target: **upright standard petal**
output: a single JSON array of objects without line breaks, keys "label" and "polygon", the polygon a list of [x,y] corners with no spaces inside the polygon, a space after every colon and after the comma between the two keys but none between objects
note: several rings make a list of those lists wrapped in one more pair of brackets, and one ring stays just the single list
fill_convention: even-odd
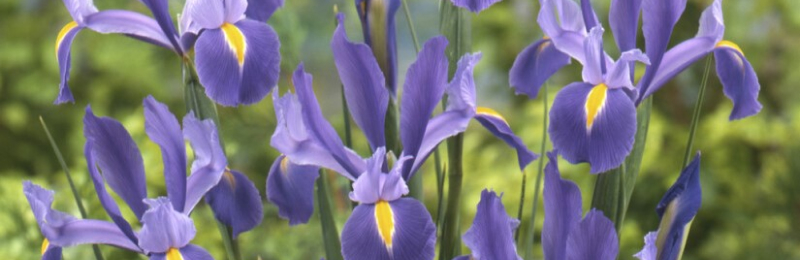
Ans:
[{"label": "upright standard petal", "polygon": [[455,6],[467,9],[472,12],[477,14],[478,13],[501,1],[502,0],[451,0]]},{"label": "upright standard petal", "polygon": [[593,27],[591,30],[587,38],[585,39],[584,44],[585,57],[586,61],[583,65],[582,76],[584,82],[595,84],[603,83],[604,76],[606,72],[604,66],[605,62],[604,57],[603,42],[602,37],[605,30],[601,27]]},{"label": "upright standard petal", "polygon": [[312,87],[312,78],[311,74],[305,73],[303,65],[300,64],[294,74],[293,79],[298,98],[302,107],[302,118],[309,135],[328,153],[333,157],[344,170],[341,174],[352,177],[353,180],[363,172],[363,165],[360,166],[351,160],[349,151],[345,148],[343,143],[335,130],[324,117],[314,94]]},{"label": "upright standard petal", "polygon": [[609,24],[620,52],[631,50],[636,48],[636,41],[638,29],[638,23],[641,10],[642,0],[612,0],[610,5],[609,14]]},{"label": "upright standard petal", "polygon": [[87,16],[97,12],[98,10],[94,5],[92,0],[63,0],[63,3],[73,19],[75,21],[79,23],[83,23],[83,19]]},{"label": "upright standard petal", "polygon": [[87,106],[84,118],[84,136],[91,145],[99,167],[108,184],[128,205],[139,220],[147,209],[143,201],[147,196],[144,167],[140,151],[130,135],[118,121],[107,117],[99,118],[92,113],[91,107]]},{"label": "upright standard petal", "polygon": [[175,117],[166,105],[155,100],[151,95],[144,99],[145,123],[145,130],[150,139],[159,145],[161,150],[164,167],[165,184],[168,196],[177,211],[183,211],[186,197],[186,156],[185,145],[180,125]]},{"label": "upright standard petal", "polygon": [[69,88],[68,83],[70,74],[71,62],[71,45],[78,32],[84,27],[79,25],[73,21],[64,26],[58,34],[55,45],[55,51],[59,65],[60,80],[59,87],[59,93],[54,103],[57,104],[61,104],[67,102],[74,102],[73,96]]},{"label": "upright standard petal", "polygon": [[617,258],[619,247],[617,234],[613,222],[604,216],[602,212],[593,208],[580,223],[574,227],[570,232],[567,244],[567,260],[613,260]]},{"label": "upright standard petal", "polygon": [[116,34],[121,34],[169,49],[177,53],[178,52],[169,40],[169,36],[164,33],[154,19],[136,12],[121,10],[104,10],[86,17],[84,21],[86,27],[94,31],[105,34],[115,33]]},{"label": "upright standard petal", "polygon": [[661,0],[643,0],[642,5],[642,28],[645,41],[645,48],[647,55],[651,60],[651,64],[647,67],[644,75],[641,81],[641,86],[640,93],[646,93],[650,83],[658,70],[660,70],[662,59],[667,49],[670,38],[674,27],[684,10],[686,5],[686,0],[663,1]]},{"label": "upright standard petal", "polygon": [[557,49],[550,38],[543,38],[526,47],[516,58],[512,67],[509,73],[509,83],[515,90],[515,94],[525,94],[531,99],[536,98],[541,87],[549,78],[559,70],[570,63],[570,57]]},{"label": "upright standard petal", "polygon": [[189,141],[195,156],[194,160],[191,167],[191,174],[188,178],[187,182],[185,205],[182,212],[187,214],[191,213],[193,209],[203,196],[213,187],[218,184],[227,164],[227,160],[220,144],[217,129],[214,123],[211,119],[199,120],[191,113],[183,118],[183,137]]},{"label": "upright standard petal", "polygon": [[263,22],[267,22],[276,10],[284,5],[284,0],[250,0],[248,2],[247,9],[245,13],[247,18]]},{"label": "upright standard petal", "polygon": [[732,120],[740,119],[757,114],[761,110],[762,106],[758,100],[760,85],[756,73],[751,65],[738,48],[732,47],[721,45],[725,47],[718,47],[714,52],[717,74],[723,86],[724,93],[733,103],[733,107],[729,119]]},{"label": "upright standard petal", "polygon": [[281,154],[275,161],[271,167],[267,180],[267,197],[270,202],[278,207],[280,217],[289,220],[289,224],[292,225],[307,223],[314,211],[314,188],[316,180],[319,175],[319,168],[311,165],[300,165],[292,163],[290,159]]},{"label": "upright standard petal", "polygon": [[550,114],[552,119],[548,129],[554,146],[566,160],[572,163],[588,162],[591,166],[591,174],[597,174],[620,166],[632,148],[636,131],[636,109],[630,97],[621,89],[609,89],[605,84],[593,85],[585,83],[573,83],[560,90],[555,99]]},{"label": "upright standard petal", "polygon": [[253,104],[264,98],[274,87],[278,81],[280,68],[280,58],[278,37],[274,30],[267,24],[247,19],[243,19],[235,24],[225,23],[219,28],[205,30],[198,38],[195,47],[196,54],[195,61],[200,82],[206,89],[206,94],[217,103],[227,106],[235,106],[243,104]]},{"label": "upright standard petal", "polygon": [[[417,60],[409,67],[403,89],[403,96],[401,101],[400,134],[403,147],[403,154],[411,156],[416,156],[420,149],[430,117],[436,106],[441,100],[447,85],[448,62],[444,52],[448,42],[445,37],[439,36],[427,41],[422,50],[417,56]],[[404,167],[409,168],[414,164],[409,159]]]},{"label": "upright standard petal", "polygon": [[687,226],[692,220],[699,210],[702,200],[702,195],[699,176],[700,172],[700,153],[698,152],[691,163],[682,171],[680,176],[673,185],[665,194],[656,209],[657,213],[661,217],[656,244],[658,248],[658,259],[669,260],[679,259],[686,241]]},{"label": "upright standard petal", "polygon": [[341,239],[342,245],[342,253],[345,259],[358,260],[390,260],[433,259],[435,255],[436,229],[429,214],[422,203],[410,198],[403,198],[390,202],[382,201],[375,204],[361,204],[356,207],[344,226]]},{"label": "upright standard petal", "polygon": [[[397,93],[396,81],[397,69],[396,28],[395,15],[401,4],[401,0],[355,0],[358,14],[361,21],[364,38],[365,43],[369,46],[385,78],[386,86],[389,90],[392,96],[395,97]],[[343,19],[343,14],[338,14],[337,19]]]},{"label": "upright standard petal", "polygon": [[514,237],[514,231],[519,225],[519,220],[513,218],[508,215],[501,201],[501,196],[497,196],[494,191],[483,190],[481,194],[481,199],[477,207],[477,212],[472,225],[461,238],[471,251],[471,256],[475,259],[522,259],[517,253]]},{"label": "upright standard petal", "polygon": [[259,192],[253,183],[243,174],[239,172],[231,170],[226,170],[218,184],[214,187],[206,194],[205,199],[214,213],[215,218],[220,222],[231,227],[234,240],[241,233],[251,230],[260,224],[263,217],[263,206]]},{"label": "upright standard petal", "polygon": [[359,44],[353,43],[348,40],[344,26],[344,14],[337,14],[339,22],[331,43],[335,64],[342,82],[349,110],[354,120],[364,132],[373,150],[386,144],[384,131],[385,117],[389,100],[389,92],[385,85],[385,80],[377,61],[372,54],[370,47],[365,44]]},{"label": "upright standard petal", "polygon": [[130,224],[123,216],[116,202],[107,191],[105,185],[106,182],[97,170],[94,152],[92,150],[93,145],[91,142],[87,142],[84,149],[84,153],[87,163],[88,170],[94,186],[98,199],[108,215],[123,233],[134,243],[138,243],[138,239],[135,234]]},{"label": "upright standard petal", "polygon": [[474,118],[478,121],[495,136],[516,150],[518,159],[519,169],[523,170],[529,163],[538,158],[538,155],[529,150],[522,140],[517,136],[513,132],[505,118],[497,112],[489,108],[483,107],[478,107],[477,112]]},{"label": "upright standard petal", "polygon": [[558,167],[556,151],[546,153],[549,161],[545,168],[545,181],[543,193],[545,215],[542,233],[542,246],[544,255],[546,259],[566,259],[567,255],[567,243],[568,237],[572,229],[577,226],[581,219],[582,209],[582,200],[580,190],[576,184],[570,181],[562,179]]},{"label": "upright standard petal", "polygon": [[605,77],[605,82],[609,88],[626,88],[632,90],[634,89],[630,72],[633,70],[633,62],[641,62],[645,64],[649,64],[649,58],[638,49],[633,49],[628,51],[623,52],[620,57],[611,67]]},{"label": "upright standard petal", "polygon": [[52,209],[52,205],[54,192],[43,188],[28,181],[23,183],[23,191],[29,203],[43,234],[46,238],[50,246],[66,247],[83,244],[105,244],[119,247],[138,252],[140,252],[138,246],[131,241],[115,224],[109,222],[96,220],[79,220],[68,214]]},{"label": "upright standard petal", "polygon": [[183,55],[184,51],[180,43],[179,44],[176,28],[173,22],[169,9],[168,1],[164,0],[141,0],[147,7],[150,10],[158,24],[166,36],[176,52],[180,55]]},{"label": "upright standard petal", "polygon": [[[590,30],[595,27],[599,25],[600,25],[600,23],[594,10],[591,4],[591,0],[581,0],[580,3],[581,7],[581,11],[585,25],[587,30]],[[561,19],[566,19],[562,17]]]},{"label": "upright standard petal", "polygon": [[148,253],[165,253],[173,248],[177,249],[186,246],[194,238],[196,231],[193,221],[188,215],[175,211],[168,198],[163,197],[156,199],[147,199],[146,201],[150,207],[142,219],[143,226],[139,233],[140,240],[138,245]]},{"label": "upright standard petal", "polygon": [[585,57],[584,42],[587,33],[586,33],[581,10],[577,3],[571,0],[541,0],[541,8],[538,15],[537,22],[546,36],[550,37],[558,50],[568,55],[577,60],[584,65],[586,61]]},{"label": "upright standard petal", "polygon": [[221,27],[225,21],[225,11],[224,7],[225,5],[224,1],[214,0],[187,0],[182,14],[195,23],[200,27],[206,29],[213,29]]},{"label": "upright standard petal", "polygon": [[399,159],[388,173],[382,172],[385,162],[391,160],[386,158],[386,151],[383,146],[375,152],[371,158],[367,160],[367,169],[353,184],[353,190],[349,196],[352,201],[364,204],[374,204],[380,201],[393,201],[398,199],[410,192],[405,182],[400,173],[400,169],[410,157],[406,156]]}]

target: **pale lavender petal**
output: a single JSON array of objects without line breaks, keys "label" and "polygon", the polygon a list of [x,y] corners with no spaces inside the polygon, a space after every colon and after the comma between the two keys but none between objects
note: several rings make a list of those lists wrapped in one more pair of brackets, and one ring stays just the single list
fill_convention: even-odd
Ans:
[{"label": "pale lavender petal", "polygon": [[212,29],[219,28],[225,21],[224,1],[216,0],[187,0],[185,4],[184,14],[201,27],[205,29]]},{"label": "pale lavender petal", "polygon": [[584,43],[586,61],[583,64],[583,68],[582,73],[583,81],[595,85],[603,83],[603,76],[605,72],[602,70],[604,52],[603,51],[603,42],[602,38],[604,30],[602,27],[593,27],[590,32]]},{"label": "pale lavender petal", "polygon": [[105,34],[124,34],[133,38],[137,39],[163,47],[173,51],[178,52],[172,44],[167,36],[161,29],[156,20],[142,14],[125,10],[105,10],[93,14],[85,18],[85,26],[94,31]]},{"label": "pale lavender petal", "polygon": [[171,248],[181,248],[187,245],[194,238],[196,231],[193,221],[188,215],[175,211],[168,198],[163,197],[156,199],[147,199],[146,201],[150,208],[142,218],[142,228],[139,232],[139,246],[148,253],[165,253]]},{"label": "pale lavender petal", "polygon": [[573,0],[543,0],[541,8],[538,15],[537,21],[546,36],[551,38],[555,46],[562,52],[577,60],[584,65],[586,61],[585,56],[584,41],[586,37],[585,27],[579,6]]},{"label": "pale lavender petal", "polygon": [[502,203],[501,197],[496,195],[494,191],[483,190],[481,194],[481,199],[477,206],[477,212],[472,225],[461,238],[471,251],[472,257],[476,259],[522,259],[517,253],[514,237],[514,231],[519,225],[519,220],[513,218],[508,215],[505,208]]},{"label": "pale lavender petal", "polygon": [[220,144],[217,129],[212,119],[199,120],[191,113],[183,118],[183,137],[189,141],[195,156],[194,160],[191,167],[191,173],[187,181],[186,202],[182,212],[189,214],[204,195],[213,187],[218,183],[227,165],[227,160]]},{"label": "pale lavender petal", "polygon": [[267,186],[266,190],[268,200],[273,204],[278,207],[280,217],[289,220],[289,225],[296,225],[308,222],[314,211],[314,191],[315,183],[319,175],[319,167],[308,165],[299,165],[294,163],[288,158],[281,154],[275,161],[271,167],[267,180]]},{"label": "pale lavender petal", "polygon": [[570,231],[567,243],[567,260],[613,260],[617,258],[619,249],[619,245],[614,223],[604,216],[602,212],[595,209],[592,209],[581,222]]},{"label": "pale lavender petal", "polygon": [[83,24],[83,19],[87,16],[92,14],[98,12],[98,10],[95,6],[92,0],[63,0],[63,3],[73,19],[75,21],[79,24]]},{"label": "pale lavender petal", "polygon": [[411,157],[405,156],[396,161],[394,167],[389,173],[383,173],[382,171],[386,157],[386,152],[384,147],[380,147],[366,163],[367,169],[353,184],[353,190],[350,194],[350,199],[363,204],[373,204],[379,201],[393,201],[410,192],[398,169]]},{"label": "pale lavender petal", "polygon": [[641,251],[633,256],[641,260],[657,260],[657,250],[656,241],[658,234],[658,231],[648,232],[644,238],[645,244]]},{"label": "pale lavender petal", "polygon": [[630,73],[633,69],[632,65],[637,61],[645,64],[649,64],[649,58],[638,49],[633,49],[622,53],[622,54],[618,61],[613,64],[605,78],[605,84],[610,88],[624,88],[633,89],[633,84],[631,80]]},{"label": "pale lavender petal", "polygon": [[225,22],[233,24],[238,22],[243,19],[244,19],[245,13],[248,8],[248,2],[250,1],[244,0],[223,0],[223,9],[225,13],[225,19],[224,17]]},{"label": "pale lavender petal", "polygon": [[187,177],[185,144],[182,134],[181,127],[176,117],[171,113],[166,105],[155,100],[151,95],[144,99],[145,123],[145,130],[150,139],[160,146],[164,167],[165,184],[168,196],[177,211],[183,211],[186,197],[186,181]]},{"label": "pale lavender petal", "polygon": [[549,78],[559,70],[570,63],[571,60],[569,56],[561,52],[556,48],[551,39],[541,39],[526,47],[523,51],[519,53],[509,73],[509,83],[515,90],[515,94],[525,94],[531,99],[536,98],[541,87]]},{"label": "pale lavender petal", "polygon": [[216,219],[220,222],[232,228],[231,234],[234,239],[241,233],[251,230],[260,224],[263,217],[263,206],[259,192],[253,183],[243,174],[239,172],[231,170],[226,170],[218,184],[210,190],[205,197],[206,202],[211,208]]},{"label": "pale lavender petal", "polygon": [[545,218],[542,233],[542,247],[545,259],[566,259],[567,253],[567,242],[570,231],[580,222],[582,213],[582,201],[580,189],[574,182],[562,179],[558,168],[557,155],[556,151],[546,153],[549,161],[545,168],[545,180],[543,192]]}]

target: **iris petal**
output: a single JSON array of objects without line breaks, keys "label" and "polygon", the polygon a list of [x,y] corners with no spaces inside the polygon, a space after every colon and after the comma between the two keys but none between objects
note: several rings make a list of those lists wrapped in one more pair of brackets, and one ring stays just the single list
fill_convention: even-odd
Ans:
[{"label": "iris petal", "polygon": [[502,0],[451,0],[454,5],[458,7],[465,8],[472,12],[477,14]]},{"label": "iris petal", "polygon": [[71,45],[76,35],[83,27],[78,25],[76,22],[70,22],[62,28],[57,37],[55,46],[55,50],[59,65],[60,77],[59,92],[58,96],[54,102],[55,104],[59,104],[67,102],[74,102],[73,96],[69,88],[68,82],[69,80],[71,64]]},{"label": "iris petal", "polygon": [[507,121],[495,111],[484,107],[479,107],[474,118],[495,136],[499,138],[514,149],[516,149],[520,170],[523,170],[529,163],[538,158],[538,155],[529,150],[522,140],[514,134]]},{"label": "iris petal", "polygon": [[252,0],[248,2],[247,9],[245,13],[248,19],[251,19],[263,22],[267,22],[272,15],[276,10],[284,5],[284,0]]},{"label": "iris petal", "polygon": [[260,195],[254,184],[243,174],[239,172],[230,170],[226,170],[218,184],[214,187],[206,194],[205,198],[214,213],[214,215],[218,221],[232,227],[232,235],[235,239],[240,233],[245,232],[254,228],[260,224],[263,218],[263,207]]},{"label": "iris petal", "polygon": [[610,5],[609,16],[609,24],[614,36],[616,44],[621,52],[631,50],[636,48],[636,42],[639,18],[642,4],[642,0],[612,0]]},{"label": "iris petal", "polygon": [[542,233],[542,246],[544,255],[546,259],[566,259],[567,253],[567,242],[570,231],[580,222],[582,211],[582,200],[580,190],[574,182],[562,179],[558,167],[557,156],[557,152],[548,152],[547,156],[549,161],[545,168],[545,181],[543,193],[545,215]]},{"label": "iris petal", "polygon": [[730,115],[730,120],[734,120],[739,119],[757,114],[763,108],[758,99],[760,87],[757,76],[749,61],[745,58],[740,49],[731,47],[720,47],[714,50],[717,74],[723,86],[724,93],[729,99],[733,101],[733,109]]},{"label": "iris petal", "polygon": [[186,156],[185,145],[180,125],[174,115],[170,112],[168,107],[154,99],[151,95],[144,100],[145,114],[145,130],[150,139],[160,146],[164,165],[164,174],[168,197],[177,211],[183,211],[186,197]]},{"label": "iris petal", "polygon": [[571,229],[567,243],[567,260],[613,260],[617,258],[619,247],[618,239],[616,231],[614,227],[614,223],[604,216],[602,212],[593,208],[580,223]]},{"label": "iris petal", "polygon": [[314,188],[316,180],[319,175],[319,167],[308,165],[298,165],[293,163],[286,156],[282,155],[276,159],[271,168],[267,180],[267,197],[270,202],[278,207],[280,217],[289,220],[289,225],[295,225],[308,222],[314,211]]},{"label": "iris petal", "polygon": [[481,199],[477,207],[477,212],[472,225],[462,237],[463,241],[472,252],[471,255],[476,259],[522,259],[517,253],[514,238],[514,231],[519,225],[519,220],[513,218],[508,215],[505,208],[502,203],[501,197],[496,195],[494,191],[483,190],[481,194]]},{"label": "iris petal", "polygon": [[217,129],[212,119],[200,120],[196,119],[192,113],[183,118],[183,137],[189,141],[195,156],[191,168],[191,175],[187,178],[186,199],[186,203],[182,212],[186,213],[190,213],[203,196],[213,187],[218,183],[227,164],[227,160],[220,144]]},{"label": "iris petal", "polygon": [[193,221],[188,215],[175,211],[168,199],[164,197],[156,199],[147,199],[146,202],[151,206],[142,218],[142,228],[139,232],[139,246],[147,252],[158,253],[165,253],[171,248],[181,248],[187,245],[194,238],[196,231]]},{"label": "iris petal", "polygon": [[515,90],[516,94],[525,94],[531,99],[536,98],[541,87],[549,78],[559,70],[570,63],[570,57],[558,50],[549,38],[545,38],[535,42],[527,47],[517,56],[513,65],[509,73],[509,83]]},{"label": "iris petal", "polygon": [[391,249],[387,248],[378,230],[375,214],[376,204],[361,204],[354,209],[352,214],[346,223],[342,231],[342,253],[345,259],[384,260],[393,259],[397,260],[404,259],[433,259],[435,252],[436,229],[428,212],[420,202],[409,198],[403,198],[387,203],[392,213],[394,232],[391,239]]},{"label": "iris petal", "polygon": [[642,29],[645,40],[646,52],[652,63],[647,67],[644,75],[641,81],[642,87],[640,91],[646,93],[652,80],[656,72],[661,69],[662,58],[667,50],[668,44],[674,27],[684,10],[686,5],[686,0],[667,1],[657,0],[643,0],[642,5]]},{"label": "iris petal", "polygon": [[93,182],[96,194],[101,204],[111,219],[128,238],[135,243],[138,243],[138,239],[134,233],[130,224],[127,220],[124,219],[116,202],[106,190],[104,178],[100,175],[97,169],[94,152],[92,150],[93,145],[90,141],[86,143],[84,153],[87,163],[89,173]]}]

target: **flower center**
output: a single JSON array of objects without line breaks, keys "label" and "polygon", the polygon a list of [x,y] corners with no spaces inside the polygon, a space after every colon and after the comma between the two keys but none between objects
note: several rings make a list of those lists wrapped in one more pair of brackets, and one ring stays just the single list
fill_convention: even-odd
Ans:
[{"label": "flower center", "polygon": [[184,259],[182,255],[178,249],[174,248],[171,248],[167,251],[166,256],[166,260],[182,260]]},{"label": "flower center", "polygon": [[379,234],[387,248],[392,248],[392,238],[395,232],[394,227],[394,221],[393,212],[388,202],[381,200],[376,203],[375,210],[375,218]]},{"label": "flower center", "polygon": [[585,105],[586,123],[586,127],[587,131],[590,131],[593,125],[596,118],[601,111],[606,101],[607,92],[608,88],[605,84],[601,83],[592,88],[587,97]]},{"label": "flower center", "polygon": [[246,42],[243,34],[235,25],[228,23],[224,23],[221,27],[227,43],[236,56],[238,63],[242,68],[245,60]]}]

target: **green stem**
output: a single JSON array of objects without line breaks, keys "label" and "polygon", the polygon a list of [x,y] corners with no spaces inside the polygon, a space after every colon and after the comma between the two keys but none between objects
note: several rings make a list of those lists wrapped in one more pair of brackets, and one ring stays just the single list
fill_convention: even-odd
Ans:
[{"label": "green stem", "polygon": [[691,159],[692,152],[692,148],[695,136],[696,130],[698,124],[701,111],[706,88],[707,84],[708,76],[710,72],[710,65],[711,57],[710,54],[706,60],[705,70],[698,96],[695,106],[690,127],[690,134],[687,143],[683,162],[682,167],[686,167]]},{"label": "green stem", "polygon": [[[525,201],[527,177],[527,176],[523,169],[522,174],[522,180],[520,196],[520,200],[518,210],[517,219],[522,220]],[[515,243],[519,243],[519,240],[520,230],[518,227],[515,231]]]},{"label": "green stem", "polygon": [[547,127],[549,114],[548,109],[548,88],[546,83],[542,86],[543,100],[543,106],[544,112],[542,126],[542,134],[540,150],[540,154],[543,158],[539,158],[538,167],[538,171],[534,187],[534,197],[532,203],[532,211],[527,232],[528,234],[528,241],[525,245],[525,259],[533,259],[533,249],[535,242],[535,220],[536,220],[540,190],[543,173],[547,139]]},{"label": "green stem", "polygon": [[[50,132],[42,116],[40,116],[39,119],[41,126],[42,126],[60,165],[66,176],[75,201],[80,212],[81,218],[87,218],[87,214],[74,183],[68,168],[66,164],[62,154]],[[96,260],[102,260],[104,259],[98,245],[92,245],[93,250]],[[88,167],[92,167],[91,165]]]},{"label": "green stem", "polygon": [[317,189],[316,194],[316,200],[318,204],[319,213],[321,225],[322,235],[326,255],[326,259],[333,260],[342,260],[340,243],[337,229],[332,210],[330,198],[327,183],[327,174],[321,169],[319,177],[316,182]]},{"label": "green stem", "polygon": [[419,53],[420,49],[420,47],[417,36],[415,28],[412,18],[410,14],[409,8],[407,4],[408,0],[403,0],[405,1],[401,1],[403,6],[404,11],[409,28],[412,38],[416,52],[417,53]]},{"label": "green stem", "polygon": [[463,140],[463,133],[461,133],[447,140],[449,155],[450,167],[448,171],[448,192],[446,209],[442,229],[442,241],[440,251],[440,260],[449,260],[460,254],[459,219],[461,196],[461,189],[463,174],[462,162]]}]

